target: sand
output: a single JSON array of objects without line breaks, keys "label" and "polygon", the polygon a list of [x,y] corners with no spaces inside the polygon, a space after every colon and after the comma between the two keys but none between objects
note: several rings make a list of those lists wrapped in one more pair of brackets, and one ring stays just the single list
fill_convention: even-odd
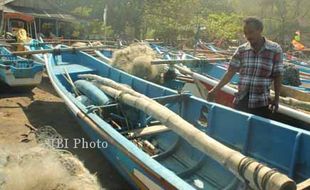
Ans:
[{"label": "sand", "polygon": [[[53,127],[62,137],[71,139],[76,138],[80,138],[89,139],[87,135],[81,130],[79,126],[62,101],[57,95],[49,81],[48,77],[44,76],[41,84],[30,92],[15,92],[2,85],[0,87],[0,145],[14,145],[23,146],[26,148],[30,148],[36,146],[37,144],[34,133],[32,133],[26,137],[30,130],[26,125],[26,123],[36,128],[39,128],[47,125]],[[74,148],[69,146],[68,150],[79,158],[90,172],[97,175],[101,184],[104,189],[129,189],[129,184],[124,180],[104,157],[100,153],[97,149],[88,149]]]}]

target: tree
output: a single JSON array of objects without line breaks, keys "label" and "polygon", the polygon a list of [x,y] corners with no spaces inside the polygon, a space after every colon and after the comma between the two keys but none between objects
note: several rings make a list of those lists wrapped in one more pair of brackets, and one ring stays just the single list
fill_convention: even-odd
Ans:
[{"label": "tree", "polygon": [[241,23],[242,18],[239,15],[235,14],[216,13],[212,14],[209,14],[209,15],[205,22],[205,25],[207,29],[206,32],[207,38],[209,41],[218,40],[225,42],[228,42],[232,40],[239,39],[242,33],[242,21]]},{"label": "tree", "polygon": [[310,10],[307,8],[310,7],[310,1],[306,0],[203,0],[113,0],[63,0],[61,2],[63,10],[72,10],[78,16],[87,14],[86,19],[90,22],[95,19],[99,22],[102,18],[104,7],[108,6],[107,23],[116,35],[126,34],[132,38],[136,38],[155,37],[174,44],[181,39],[188,39],[189,41],[193,39],[198,26],[203,26],[207,28],[201,35],[207,39],[212,40],[220,37],[228,40],[234,38],[243,38],[237,35],[238,32],[242,33],[238,25],[242,26],[241,20],[247,16],[257,16],[263,19],[265,27],[264,34],[269,38],[283,44],[289,42],[293,34],[296,30],[300,30],[303,36],[310,26]]},{"label": "tree", "polygon": [[178,39],[187,38],[193,38],[196,29],[199,23],[200,13],[202,12],[201,1],[199,0],[165,0],[153,1],[149,0],[145,2],[144,18],[144,22],[148,29],[154,31],[154,37],[175,45]]}]

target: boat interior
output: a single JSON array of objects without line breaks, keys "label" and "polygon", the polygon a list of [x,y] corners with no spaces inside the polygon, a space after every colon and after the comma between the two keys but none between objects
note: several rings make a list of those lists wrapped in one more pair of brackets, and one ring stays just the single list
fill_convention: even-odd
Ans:
[{"label": "boat interior", "polygon": [[163,166],[167,168],[192,186],[198,189],[239,189],[244,185],[232,173],[205,154],[195,148],[188,142],[154,118],[137,109],[124,104],[110,97],[108,103],[104,105],[99,105],[94,102],[92,97],[85,98],[85,94],[76,93],[70,80],[76,82],[81,74],[92,74],[108,78],[129,86],[136,91],[150,97],[179,115],[194,126],[225,145],[259,161],[287,175],[298,183],[303,181],[310,177],[310,132],[277,122],[241,112],[196,98],[187,93],[179,93],[164,87],[146,81],[127,74],[93,58],[82,52],[54,54],[50,58],[53,63],[52,67],[56,77],[62,89],[79,108],[90,115],[95,115],[109,124],[108,127],[117,132]]},{"label": "boat interior", "polygon": [[3,47],[0,47],[0,55],[1,59],[0,64],[2,67],[16,69],[14,70],[21,69],[27,69],[31,68],[38,67],[38,70],[41,66],[41,65],[33,61],[34,60],[25,59],[21,57],[16,56],[12,54],[11,54],[9,50]]}]

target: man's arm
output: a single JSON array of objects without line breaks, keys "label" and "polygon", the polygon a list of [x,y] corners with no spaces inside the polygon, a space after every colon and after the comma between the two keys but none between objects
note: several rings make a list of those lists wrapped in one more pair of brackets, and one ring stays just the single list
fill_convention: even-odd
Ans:
[{"label": "man's arm", "polygon": [[274,90],[275,94],[274,99],[271,103],[271,109],[273,113],[278,111],[279,104],[279,100],[281,87],[282,75],[277,75],[279,76],[275,76],[274,79]]},{"label": "man's arm", "polygon": [[280,74],[278,77],[277,75],[274,79],[274,86],[275,96],[275,100],[279,100],[280,93],[281,87],[282,76]]},{"label": "man's arm", "polygon": [[281,47],[279,45],[279,49],[277,53],[274,57],[274,62],[272,76],[274,84],[274,90],[275,94],[274,101],[273,99],[270,103],[270,107],[273,113],[278,111],[279,103],[280,92],[282,80],[283,68],[283,55]]},{"label": "man's arm", "polygon": [[240,68],[241,64],[239,50],[239,48],[238,48],[232,57],[230,61],[229,66],[226,72],[223,77],[216,86],[213,87],[208,93],[207,101],[214,101],[216,94],[220,89],[228,83],[229,83],[232,78],[236,72],[238,72]]},{"label": "man's arm", "polygon": [[209,91],[207,99],[209,101],[214,101],[215,96],[218,91],[224,86],[228,83],[229,83],[232,78],[234,75],[238,70],[238,69],[233,67],[229,67],[227,71],[223,77],[216,86],[215,86]]}]

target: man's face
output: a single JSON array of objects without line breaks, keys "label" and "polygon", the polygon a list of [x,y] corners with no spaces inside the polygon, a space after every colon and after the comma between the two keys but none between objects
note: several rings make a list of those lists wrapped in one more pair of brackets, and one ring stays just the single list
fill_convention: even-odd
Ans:
[{"label": "man's face", "polygon": [[244,34],[246,38],[250,43],[253,47],[254,44],[254,46],[258,43],[262,36],[261,35],[262,30],[256,28],[254,25],[250,24],[245,24],[244,27]]}]

